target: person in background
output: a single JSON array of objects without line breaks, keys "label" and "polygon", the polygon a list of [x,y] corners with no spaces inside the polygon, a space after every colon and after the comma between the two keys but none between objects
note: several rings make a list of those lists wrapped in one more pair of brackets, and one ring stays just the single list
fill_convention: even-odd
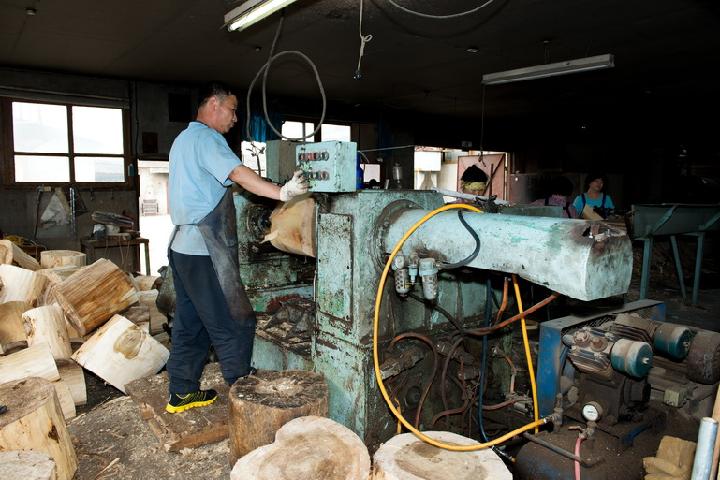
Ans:
[{"label": "person in background", "polygon": [[597,220],[606,219],[613,211],[615,207],[611,197],[604,191],[607,184],[607,180],[604,174],[596,173],[591,173],[586,177],[585,184],[586,192],[576,197],[573,203],[574,207],[579,214],[580,218],[591,220]]},{"label": "person in background", "polygon": [[213,82],[200,91],[200,104],[196,118],[174,141],[169,154],[169,209],[174,228],[169,244],[168,255],[176,292],[176,311],[172,326],[170,356],[167,364],[170,397],[165,409],[169,413],[180,413],[190,408],[208,405],[217,399],[215,390],[200,390],[199,381],[212,344],[219,359],[223,377],[229,385],[252,372],[250,364],[256,323],[255,314],[245,292],[239,272],[237,231],[235,210],[231,185],[236,184],[256,195],[284,201],[306,192],[309,186],[299,170],[282,187],[266,181],[242,163],[223,137],[236,122],[237,98],[225,85]]},{"label": "person in background", "polygon": [[462,193],[472,194],[478,196],[483,195],[485,191],[488,179],[487,174],[476,165],[472,165],[463,172],[461,179],[461,185]]},{"label": "person in background", "polygon": [[573,184],[568,178],[559,175],[550,179],[547,186],[545,197],[532,202],[532,205],[557,206],[563,207],[564,214],[568,218],[578,218],[578,212],[574,206],[570,201],[573,189]]}]

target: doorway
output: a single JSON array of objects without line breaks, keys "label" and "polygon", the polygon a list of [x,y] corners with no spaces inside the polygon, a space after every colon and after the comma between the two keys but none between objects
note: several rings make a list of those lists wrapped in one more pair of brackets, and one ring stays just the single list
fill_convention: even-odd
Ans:
[{"label": "doorway", "polygon": [[[158,161],[138,160],[138,169],[140,180],[140,191],[139,204],[140,216],[139,223],[141,237],[149,239],[151,275],[157,275],[160,268],[168,265],[167,250],[168,241],[173,228],[168,209],[168,195],[169,161]],[[145,258],[141,256],[141,271],[145,272]]]}]

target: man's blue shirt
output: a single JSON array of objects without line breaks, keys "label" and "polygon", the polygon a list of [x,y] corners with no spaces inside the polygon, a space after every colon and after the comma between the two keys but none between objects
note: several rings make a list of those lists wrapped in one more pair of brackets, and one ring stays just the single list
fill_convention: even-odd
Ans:
[{"label": "man's blue shirt", "polygon": [[171,246],[172,251],[188,255],[209,255],[203,239],[196,225],[215,208],[232,182],[228,177],[231,171],[242,162],[229,147],[224,137],[217,131],[197,121],[190,123],[186,129],[177,136],[170,150],[169,181],[169,207],[172,223],[180,227]]}]

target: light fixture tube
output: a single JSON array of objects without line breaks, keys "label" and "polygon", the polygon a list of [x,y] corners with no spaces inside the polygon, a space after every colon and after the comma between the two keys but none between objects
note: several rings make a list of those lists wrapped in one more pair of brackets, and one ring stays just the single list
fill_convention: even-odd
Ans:
[{"label": "light fixture tube", "polygon": [[482,76],[482,84],[487,85],[501,84],[518,81],[531,80],[587,71],[609,68],[614,67],[614,56],[611,54],[604,54],[595,56],[542,65],[533,66],[488,74]]},{"label": "light fixture tube", "polygon": [[228,31],[240,31],[261,20],[292,3],[297,0],[249,0],[225,14],[225,22],[228,26]]}]

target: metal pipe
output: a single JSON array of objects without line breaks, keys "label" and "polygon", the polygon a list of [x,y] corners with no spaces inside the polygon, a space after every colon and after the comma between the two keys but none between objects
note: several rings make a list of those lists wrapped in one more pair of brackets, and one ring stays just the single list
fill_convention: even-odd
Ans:
[{"label": "metal pipe", "polygon": [[544,447],[564,457],[580,463],[581,465],[589,468],[602,461],[602,457],[595,459],[585,459],[573,453],[558,446],[543,440],[532,434],[524,432],[523,437],[528,440]]},{"label": "metal pipe", "polygon": [[701,421],[698,435],[698,439],[691,480],[708,480],[713,466],[713,454],[716,436],[718,429],[718,421],[709,417],[704,417]]},{"label": "metal pipe", "polygon": [[[445,196],[469,200],[478,200],[487,201],[491,198],[489,196],[475,195],[443,189],[437,188],[433,188],[432,190]],[[494,199],[494,203],[498,205],[509,205],[508,201],[500,199]]]},{"label": "metal pipe", "polygon": [[[599,222],[557,218],[494,214],[465,213],[464,217],[469,226],[478,233],[481,243],[479,255],[469,263],[468,267],[514,273],[530,281],[565,295],[582,300],[592,300],[625,293],[629,287],[632,270],[632,250],[631,243],[626,233]],[[420,228],[405,242],[402,251],[406,256],[419,253],[426,257],[429,251],[444,262],[454,262],[466,257],[475,247],[475,240],[460,222],[455,212],[441,212]],[[406,231],[428,212],[418,209],[403,211],[391,224],[384,235],[384,250],[388,253]]]}]

